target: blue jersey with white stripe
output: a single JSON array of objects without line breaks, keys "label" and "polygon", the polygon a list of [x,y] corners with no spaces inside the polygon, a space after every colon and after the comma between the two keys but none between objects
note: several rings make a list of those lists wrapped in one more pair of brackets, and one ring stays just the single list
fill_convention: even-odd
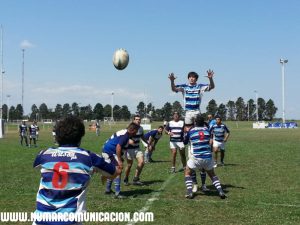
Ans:
[{"label": "blue jersey with white stripe", "polygon": [[116,146],[119,144],[123,150],[124,149],[127,147],[129,139],[129,135],[128,134],[127,129],[123,129],[123,130],[118,131],[112,135],[110,139],[107,140],[103,147],[103,152],[106,153],[111,156],[115,154],[116,154]]},{"label": "blue jersey with white stripe", "polygon": [[156,141],[158,141],[162,136],[162,134],[158,132],[158,130],[156,129],[154,130],[152,130],[148,132],[144,135],[144,139],[149,140],[150,136]]},{"label": "blue jersey with white stripe", "polygon": [[215,119],[211,119],[211,121],[210,119],[208,123],[209,127],[210,128],[214,125],[216,124],[216,120]]},{"label": "blue jersey with white stripe", "polygon": [[170,136],[170,141],[173,142],[183,142],[183,138],[184,132],[183,127],[184,129],[184,122],[181,120],[177,121],[170,121],[166,127],[165,129],[168,131],[173,133],[173,136]]},{"label": "blue jersey with white stripe", "polygon": [[[86,189],[89,183],[93,171],[101,170],[112,175],[115,173],[115,166],[107,163],[105,161],[102,157],[96,154],[78,147],[63,146],[56,148],[51,148],[41,151],[35,160],[33,167],[41,167],[41,177],[39,189],[37,196],[36,213],[71,213],[82,212],[86,210],[85,203]],[[36,221],[36,224],[45,224],[50,225],[58,224],[63,225],[72,224],[75,223],[71,221],[61,222],[50,222],[42,221],[40,222]]]},{"label": "blue jersey with white stripe", "polygon": [[136,134],[132,137],[129,139],[133,140],[134,144],[130,144],[127,146],[125,146],[125,149],[139,149],[140,141],[142,136],[144,136],[144,131],[142,126],[140,126]]},{"label": "blue jersey with white stripe", "polygon": [[213,138],[214,140],[219,142],[223,142],[225,137],[225,133],[230,133],[230,132],[226,125],[224,124],[219,124],[221,125],[216,124],[211,127],[210,126],[210,131],[213,136]]},{"label": "blue jersey with white stripe", "polygon": [[201,100],[203,92],[208,91],[209,89],[209,85],[207,84],[200,84],[192,85],[186,84],[182,84],[180,85],[176,85],[176,88],[181,88],[183,89],[184,103],[184,107],[186,111],[196,110],[200,110],[200,108]]},{"label": "blue jersey with white stripe", "polygon": [[206,127],[195,127],[191,129],[190,129],[186,136],[185,137],[184,144],[188,144],[190,141],[191,147],[191,154],[196,158],[203,158],[207,159],[208,158],[212,158],[211,149],[209,142],[210,140],[210,136],[211,136],[208,128]]}]

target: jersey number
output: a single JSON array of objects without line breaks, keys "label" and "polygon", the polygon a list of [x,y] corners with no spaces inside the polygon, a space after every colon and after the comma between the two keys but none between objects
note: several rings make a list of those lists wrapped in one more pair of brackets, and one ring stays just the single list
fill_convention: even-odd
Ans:
[{"label": "jersey number", "polygon": [[204,132],[200,131],[198,134],[199,134],[199,140],[202,141],[203,141],[205,137]]},{"label": "jersey number", "polygon": [[[69,167],[68,163],[64,162],[59,162],[55,164],[53,170],[54,171],[53,174],[52,183],[53,187],[58,189],[62,189],[67,185],[68,179],[68,173],[65,171],[63,170],[69,169]],[[61,172],[60,169],[63,169]]]}]

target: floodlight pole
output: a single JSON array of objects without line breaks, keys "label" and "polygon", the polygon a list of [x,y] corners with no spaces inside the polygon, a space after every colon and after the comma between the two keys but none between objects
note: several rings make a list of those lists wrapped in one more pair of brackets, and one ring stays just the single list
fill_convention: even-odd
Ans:
[{"label": "floodlight pole", "polygon": [[111,96],[112,94],[111,103],[111,121],[114,121],[113,117],[114,118],[113,112],[114,102],[114,92],[112,92]]},{"label": "floodlight pole", "polygon": [[[3,28],[1,24],[1,97],[0,101],[1,99],[0,108],[1,109],[0,116],[1,121],[3,118],[3,78],[4,74],[3,65]],[[1,126],[1,122],[0,124]]]},{"label": "floodlight pole", "polygon": [[10,95],[6,95],[7,99],[7,124],[9,121],[9,98],[12,96]]},{"label": "floodlight pole", "polygon": [[258,121],[258,93],[256,90],[254,91],[256,95],[256,121]]},{"label": "floodlight pole", "polygon": [[282,80],[282,122],[285,123],[285,64],[289,61],[286,59],[280,59],[281,66]]},{"label": "floodlight pole", "polygon": [[24,62],[25,54],[25,50],[23,47],[22,52],[22,105],[21,103],[23,110],[24,113]]}]

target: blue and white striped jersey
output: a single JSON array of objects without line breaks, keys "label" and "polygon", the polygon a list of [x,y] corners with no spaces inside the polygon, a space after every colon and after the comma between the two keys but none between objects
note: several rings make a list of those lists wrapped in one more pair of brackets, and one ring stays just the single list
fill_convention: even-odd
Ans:
[{"label": "blue and white striped jersey", "polygon": [[[66,146],[62,146],[57,148],[51,148],[41,151],[35,160],[33,166],[41,168],[41,177],[39,189],[37,194],[36,209],[35,213],[73,213],[86,211],[86,206],[85,202],[86,194],[86,189],[89,183],[93,171],[103,171],[106,173],[113,175],[115,172],[115,167],[111,164],[106,163],[103,158],[96,154],[78,147]],[[50,225],[57,224],[63,225],[72,224],[75,222],[69,221],[56,223],[43,221],[40,222],[36,221],[36,224],[46,224]]]},{"label": "blue and white striped jersey", "polygon": [[185,137],[184,143],[185,145],[189,143],[190,142],[191,149],[190,151],[192,155],[196,158],[212,158],[211,149],[209,142],[211,136],[208,128],[206,127],[195,127],[191,129],[190,129],[186,136]]},{"label": "blue and white striped jersey", "polygon": [[213,136],[213,138],[214,140],[219,142],[223,142],[225,137],[225,133],[230,133],[230,132],[226,125],[224,124],[219,124],[221,125],[216,124],[211,127],[210,126],[210,131]]},{"label": "blue and white striped jersey", "polygon": [[165,129],[169,132],[172,132],[173,134],[173,136],[170,136],[170,142],[183,142],[184,129],[184,121],[180,120],[177,122],[176,122],[172,120],[172,121],[169,122]]},{"label": "blue and white striped jersey", "polygon": [[111,156],[115,154],[116,154],[116,146],[119,144],[123,150],[124,149],[127,147],[129,139],[129,135],[128,134],[127,129],[123,129],[123,130],[118,131],[112,135],[110,139],[107,140],[103,147],[102,152],[106,153]]},{"label": "blue and white striped jersey", "polygon": [[195,110],[200,110],[201,99],[204,91],[209,91],[209,85],[207,84],[200,84],[192,85],[186,84],[182,84],[180,85],[176,85],[176,88],[181,88],[185,91],[183,91],[184,103],[184,107],[186,111]]},{"label": "blue and white striped jersey", "polygon": [[27,134],[27,128],[28,130],[27,125],[23,124],[22,124],[20,125],[19,126],[19,130],[20,134],[24,136],[25,135]]},{"label": "blue and white striped jersey", "polygon": [[137,135],[132,136],[134,137],[129,138],[134,141],[134,144],[132,145],[130,144],[124,148],[128,150],[131,149],[139,149],[140,141],[142,136],[144,136],[144,131],[142,126],[140,126],[136,134]]},{"label": "blue and white striped jersey", "polygon": [[29,130],[30,135],[32,136],[36,136],[37,132],[37,127],[34,125],[30,125]]}]

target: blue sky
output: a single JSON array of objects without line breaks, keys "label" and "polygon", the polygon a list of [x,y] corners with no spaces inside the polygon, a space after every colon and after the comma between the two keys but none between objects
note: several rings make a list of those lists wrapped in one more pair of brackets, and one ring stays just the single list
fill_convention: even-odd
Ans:
[{"label": "blue sky", "polygon": [[[300,119],[300,107],[297,92],[300,81],[300,15],[300,0],[271,0],[257,1],[224,0],[206,1],[134,0],[130,1],[72,0],[28,0],[24,1],[10,0],[0,0],[0,22],[4,30],[4,103],[8,103],[5,95],[10,94],[10,104],[16,105],[21,102],[22,46],[25,47],[25,87],[24,100],[25,112],[29,113],[33,103],[39,105],[44,102],[52,109],[58,103],[63,104],[76,102],[82,105],[101,103],[105,105],[111,103],[111,92],[115,92],[114,103],[120,105],[127,104],[133,113],[139,101],[151,102],[158,108],[168,101],[182,100],[182,96],[171,92],[168,74],[173,72],[177,75],[176,83],[185,83],[188,71],[196,71],[201,75],[199,83],[207,83],[207,78],[202,77],[209,68],[214,70],[216,89],[204,95],[201,108],[203,112],[209,100],[215,99],[218,105],[243,96],[245,101],[255,98],[255,89],[264,100],[273,99],[278,109],[277,117],[282,115],[281,65],[278,60],[283,57],[289,60],[285,71],[286,79],[285,106],[287,119]],[[117,71],[112,64],[112,53],[119,48],[126,48],[130,55],[130,64],[124,71]]]}]

